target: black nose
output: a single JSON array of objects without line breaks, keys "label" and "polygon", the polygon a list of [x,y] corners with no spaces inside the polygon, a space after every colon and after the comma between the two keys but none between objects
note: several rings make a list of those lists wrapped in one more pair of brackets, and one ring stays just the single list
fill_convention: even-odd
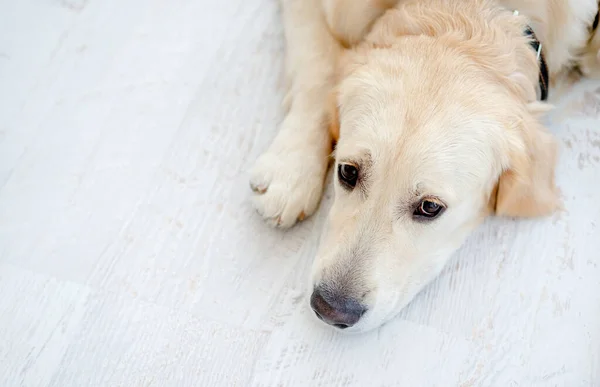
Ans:
[{"label": "black nose", "polygon": [[349,298],[339,297],[331,292],[316,288],[312,294],[310,302],[312,308],[318,317],[326,323],[341,329],[350,327],[356,324],[367,309],[354,299]]}]

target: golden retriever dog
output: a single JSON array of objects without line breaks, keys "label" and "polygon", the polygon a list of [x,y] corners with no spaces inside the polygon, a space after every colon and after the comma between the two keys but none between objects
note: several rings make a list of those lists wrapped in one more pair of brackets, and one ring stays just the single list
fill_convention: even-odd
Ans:
[{"label": "golden retriever dog", "polygon": [[376,328],[397,314],[424,286],[434,279],[476,226],[487,216],[533,217],[550,215],[560,205],[554,176],[558,145],[539,119],[550,107],[544,100],[555,84],[573,71],[591,76],[597,72],[600,40],[596,35],[598,0],[283,0],[282,15],[287,48],[285,68],[288,92],[285,102],[287,113],[271,146],[257,161],[251,173],[254,206],[271,225],[286,228],[316,212],[321,196],[332,150],[335,160],[334,189],[335,195],[312,270],[310,304],[317,317],[329,325],[354,333]]}]

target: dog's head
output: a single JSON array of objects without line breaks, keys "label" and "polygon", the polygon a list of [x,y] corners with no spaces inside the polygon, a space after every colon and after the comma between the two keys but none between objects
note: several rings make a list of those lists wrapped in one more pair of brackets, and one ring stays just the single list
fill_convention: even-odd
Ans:
[{"label": "dog's head", "polygon": [[393,44],[379,45],[367,42],[348,54],[341,69],[342,76],[334,98],[334,131],[340,131],[335,154],[335,196],[313,268],[311,305],[321,319],[332,325],[352,331],[363,331],[377,327],[396,314],[429,282],[438,274],[451,256],[486,215],[493,213],[510,216],[536,216],[550,213],[558,205],[554,182],[555,144],[538,119],[539,112],[545,109],[540,103],[530,101],[535,92],[536,67],[530,75],[517,70],[518,65],[501,68],[464,44],[426,36],[414,36],[394,40]]}]

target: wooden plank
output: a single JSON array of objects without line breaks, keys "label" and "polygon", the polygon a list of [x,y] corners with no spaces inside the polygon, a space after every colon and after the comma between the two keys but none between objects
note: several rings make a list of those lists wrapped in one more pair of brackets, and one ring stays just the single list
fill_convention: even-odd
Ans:
[{"label": "wooden plank", "polygon": [[598,265],[600,210],[596,205],[600,175],[600,84],[586,80],[560,101],[548,124],[561,141],[561,156],[557,176],[566,209],[552,218],[526,221],[490,219],[473,234],[437,280],[427,287],[398,317],[379,330],[360,336],[341,335],[315,322],[306,302],[308,273],[331,197],[330,187],[317,215],[286,233],[268,228],[251,207],[246,172],[274,135],[281,117],[283,42],[276,2],[232,0],[227,2],[80,0],[37,2],[0,2],[0,262],[0,386],[280,386],[333,385],[586,386],[600,385],[600,271]]}]

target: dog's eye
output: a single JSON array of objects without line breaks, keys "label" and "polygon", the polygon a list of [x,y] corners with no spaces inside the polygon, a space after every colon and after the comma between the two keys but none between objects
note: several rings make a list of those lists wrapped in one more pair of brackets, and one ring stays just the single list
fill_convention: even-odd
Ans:
[{"label": "dog's eye", "polygon": [[357,167],[351,164],[338,164],[338,179],[342,185],[349,189],[353,189],[356,185],[358,178],[359,173]]},{"label": "dog's eye", "polygon": [[445,206],[436,200],[432,199],[426,199],[421,202],[415,210],[413,214],[415,218],[427,219],[431,219],[437,217],[442,213],[445,208]]}]

